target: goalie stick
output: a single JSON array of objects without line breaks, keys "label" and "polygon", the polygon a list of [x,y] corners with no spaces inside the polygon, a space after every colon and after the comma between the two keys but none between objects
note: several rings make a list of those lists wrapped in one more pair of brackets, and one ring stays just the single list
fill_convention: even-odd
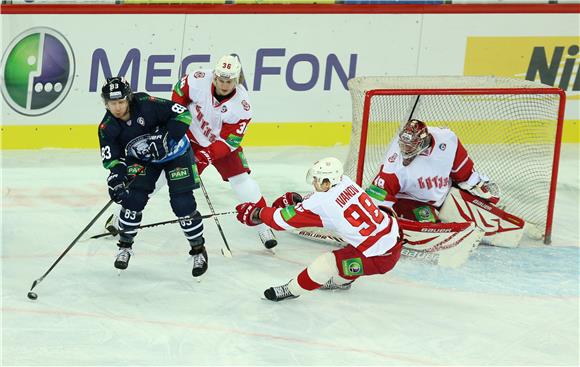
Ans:
[{"label": "goalie stick", "polygon": [[[180,220],[197,219],[205,219],[210,218],[216,216],[234,214],[236,214],[235,210],[230,212],[226,212],[210,214],[195,216],[190,217],[186,217],[170,220],[158,222],[140,226],[137,227],[137,229],[149,228],[152,227],[175,223],[179,222]],[[118,231],[117,233],[113,233],[109,232],[98,234],[90,237],[89,239],[96,239],[108,236],[113,236],[124,231]]]}]

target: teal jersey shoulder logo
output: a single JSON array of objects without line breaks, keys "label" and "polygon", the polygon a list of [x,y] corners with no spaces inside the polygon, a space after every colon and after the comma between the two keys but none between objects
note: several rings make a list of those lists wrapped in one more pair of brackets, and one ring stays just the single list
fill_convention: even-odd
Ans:
[{"label": "teal jersey shoulder logo", "polygon": [[71,46],[63,35],[51,28],[38,27],[30,29],[15,37],[6,49],[2,59],[0,74],[2,79],[1,90],[4,100],[13,110],[22,115],[35,116],[46,114],[58,106],[65,98],[71,88],[74,76],[75,68],[74,56]]}]

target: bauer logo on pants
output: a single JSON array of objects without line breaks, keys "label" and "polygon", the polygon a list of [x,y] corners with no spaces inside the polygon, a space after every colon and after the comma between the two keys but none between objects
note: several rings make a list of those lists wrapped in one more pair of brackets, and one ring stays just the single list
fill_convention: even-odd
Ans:
[{"label": "bauer logo on pants", "polygon": [[74,55],[70,45],[63,35],[53,29],[41,27],[29,29],[18,36],[9,44],[3,56],[0,73],[4,81],[1,86],[2,95],[9,106],[20,115],[35,116],[46,114],[58,106],[65,98],[71,88],[75,70]]},{"label": "bauer logo on pants", "polygon": [[353,258],[351,259],[346,259],[342,261],[343,271],[344,274],[348,276],[358,276],[363,275],[363,267],[362,260],[359,258]]}]

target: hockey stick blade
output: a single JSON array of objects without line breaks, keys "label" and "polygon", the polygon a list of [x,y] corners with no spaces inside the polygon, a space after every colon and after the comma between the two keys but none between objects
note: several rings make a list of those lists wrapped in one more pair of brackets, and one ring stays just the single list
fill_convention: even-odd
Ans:
[{"label": "hockey stick blade", "polygon": [[[176,219],[159,222],[143,225],[136,228],[140,229],[147,228],[169,224],[176,223],[183,219],[187,220],[188,219],[205,219],[210,218],[215,216],[235,214],[238,213],[235,211],[231,211],[229,212],[225,212],[191,217],[185,217],[180,219]],[[115,235],[109,232],[106,232],[89,237],[89,239],[96,239],[109,236]],[[122,234],[122,231],[118,232]]]}]

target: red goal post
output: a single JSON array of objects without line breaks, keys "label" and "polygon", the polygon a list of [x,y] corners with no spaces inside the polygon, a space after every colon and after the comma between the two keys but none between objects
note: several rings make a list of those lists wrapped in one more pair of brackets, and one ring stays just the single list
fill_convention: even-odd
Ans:
[{"label": "red goal post", "polygon": [[412,77],[359,77],[349,80],[348,85],[352,99],[353,119],[349,152],[344,173],[366,188],[377,173],[389,145],[396,136],[399,127],[411,117],[425,121],[430,126],[447,126],[456,133],[474,161],[477,170],[487,175],[500,186],[502,200],[508,211],[538,226],[544,233],[544,242],[550,244],[565,103],[565,93],[560,89],[525,80],[495,77],[461,76]]}]

